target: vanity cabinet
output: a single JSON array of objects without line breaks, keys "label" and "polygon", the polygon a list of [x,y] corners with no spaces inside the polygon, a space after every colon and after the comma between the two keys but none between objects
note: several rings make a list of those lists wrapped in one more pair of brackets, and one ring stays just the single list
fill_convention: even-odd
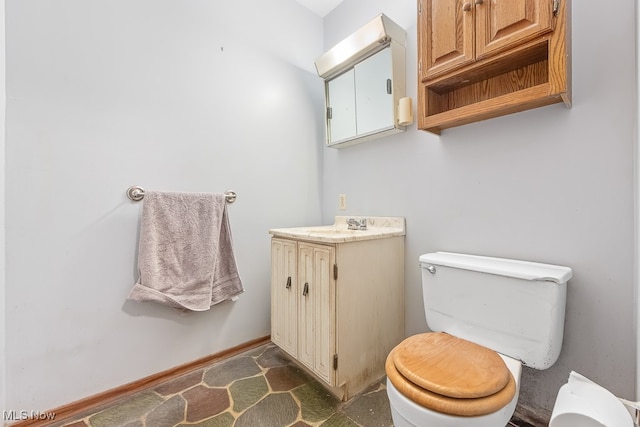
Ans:
[{"label": "vanity cabinet", "polygon": [[331,243],[273,236],[271,242],[272,271],[271,282],[271,340],[324,384],[338,398],[346,400],[383,376],[386,357],[390,350],[404,338],[404,237],[398,236],[349,242]]},{"label": "vanity cabinet", "polygon": [[443,129],[554,103],[563,102],[570,107],[570,0],[418,0],[419,87],[418,128],[438,134]]}]

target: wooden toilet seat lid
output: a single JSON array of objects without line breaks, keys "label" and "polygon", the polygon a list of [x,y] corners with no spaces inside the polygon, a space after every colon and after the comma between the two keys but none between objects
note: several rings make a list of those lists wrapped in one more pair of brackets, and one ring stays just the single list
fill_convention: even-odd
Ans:
[{"label": "wooden toilet seat lid", "polygon": [[[410,375],[417,377],[416,371],[420,372],[431,371],[427,376],[429,381],[416,380],[447,393],[468,395],[473,394],[483,394],[495,388],[495,384],[503,381],[489,380],[490,386],[484,387],[477,385],[479,381],[490,376],[481,374],[470,382],[472,392],[464,392],[465,372],[471,372],[472,376],[477,374],[474,367],[468,367],[474,364],[476,359],[472,356],[470,362],[452,354],[461,350],[455,344],[450,343],[450,338],[459,339],[443,333],[429,333],[411,337],[401,343],[389,353],[385,367],[387,376],[396,389],[409,399],[418,404],[435,411],[446,414],[462,416],[477,416],[489,414],[497,411],[507,405],[514,398],[516,391],[516,385],[515,380],[498,354],[481,346],[482,349],[493,352],[500,360],[506,371],[506,380],[505,385],[494,393],[478,397],[458,398],[432,391],[417,384],[402,374],[398,368],[397,363],[399,359],[415,368],[406,370]],[[435,343],[436,347],[449,348],[448,352],[437,351],[431,352],[434,356],[435,365],[429,360],[421,362],[407,362],[406,347],[421,346],[428,346],[428,343]],[[502,377],[500,368],[494,368],[494,364],[500,366],[500,362],[486,364],[492,369],[497,369],[498,377]],[[466,344],[462,344],[462,350],[467,353]],[[441,380],[445,385],[434,386]],[[444,373],[438,370],[447,366]],[[459,368],[459,372],[451,372],[456,370],[456,364]],[[407,346],[403,345],[408,340]],[[419,357],[424,359],[423,354]]]},{"label": "wooden toilet seat lid", "polygon": [[446,333],[424,333],[407,338],[397,346],[394,352],[394,364],[399,373],[414,384],[422,388],[441,395],[454,398],[480,398],[492,395],[505,388],[511,378],[511,374],[503,360],[495,351],[469,341],[455,337]]}]

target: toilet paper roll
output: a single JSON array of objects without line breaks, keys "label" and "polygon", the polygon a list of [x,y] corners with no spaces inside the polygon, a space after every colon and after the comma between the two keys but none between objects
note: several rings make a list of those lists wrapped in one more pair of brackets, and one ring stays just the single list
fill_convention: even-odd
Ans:
[{"label": "toilet paper roll", "polygon": [[412,99],[409,97],[404,97],[399,100],[398,111],[398,124],[402,126],[406,126],[413,123],[412,104]]}]

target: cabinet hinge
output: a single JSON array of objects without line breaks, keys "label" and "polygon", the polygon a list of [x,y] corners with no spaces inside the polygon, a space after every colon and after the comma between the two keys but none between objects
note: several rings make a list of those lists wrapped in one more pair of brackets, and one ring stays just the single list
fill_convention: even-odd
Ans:
[{"label": "cabinet hinge", "polygon": [[560,0],[553,0],[553,5],[552,7],[553,15],[556,16],[558,15],[560,4]]},{"label": "cabinet hinge", "polygon": [[422,60],[419,60],[418,65],[418,73],[421,77],[422,73]]},{"label": "cabinet hinge", "polygon": [[338,366],[338,355],[336,354],[334,354],[333,359],[333,370],[337,370]]},{"label": "cabinet hinge", "polygon": [[338,276],[338,268],[337,264],[334,264],[333,270],[333,274],[334,280],[337,280]]},{"label": "cabinet hinge", "polygon": [[332,119],[332,109],[331,107],[327,107],[326,115],[328,120]]},{"label": "cabinet hinge", "polygon": [[420,15],[422,12],[422,2],[420,2],[422,1],[418,2],[418,14]]}]

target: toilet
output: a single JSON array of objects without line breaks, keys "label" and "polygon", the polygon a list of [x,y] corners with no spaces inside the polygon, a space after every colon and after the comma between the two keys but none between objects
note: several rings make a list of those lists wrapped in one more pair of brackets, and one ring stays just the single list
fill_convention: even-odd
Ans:
[{"label": "toilet", "polygon": [[567,267],[506,259],[442,252],[420,255],[425,313],[430,332],[411,336],[393,348],[386,359],[387,389],[394,426],[463,427],[467,426],[486,427],[506,426],[515,411],[519,393],[522,364],[538,369],[546,369],[553,365],[559,356],[563,337],[567,282],[572,276],[572,270]]},{"label": "toilet", "polygon": [[[421,255],[424,306],[427,323],[432,332],[415,335],[404,340],[391,351],[386,359],[387,389],[394,426],[445,427],[501,427],[507,425],[515,410],[518,399],[522,364],[541,370],[551,367],[558,358],[563,338],[567,282],[572,278],[572,270],[567,267],[506,259],[442,252]],[[630,411],[611,392],[573,371],[567,383],[558,392],[549,427],[634,427]]]}]

